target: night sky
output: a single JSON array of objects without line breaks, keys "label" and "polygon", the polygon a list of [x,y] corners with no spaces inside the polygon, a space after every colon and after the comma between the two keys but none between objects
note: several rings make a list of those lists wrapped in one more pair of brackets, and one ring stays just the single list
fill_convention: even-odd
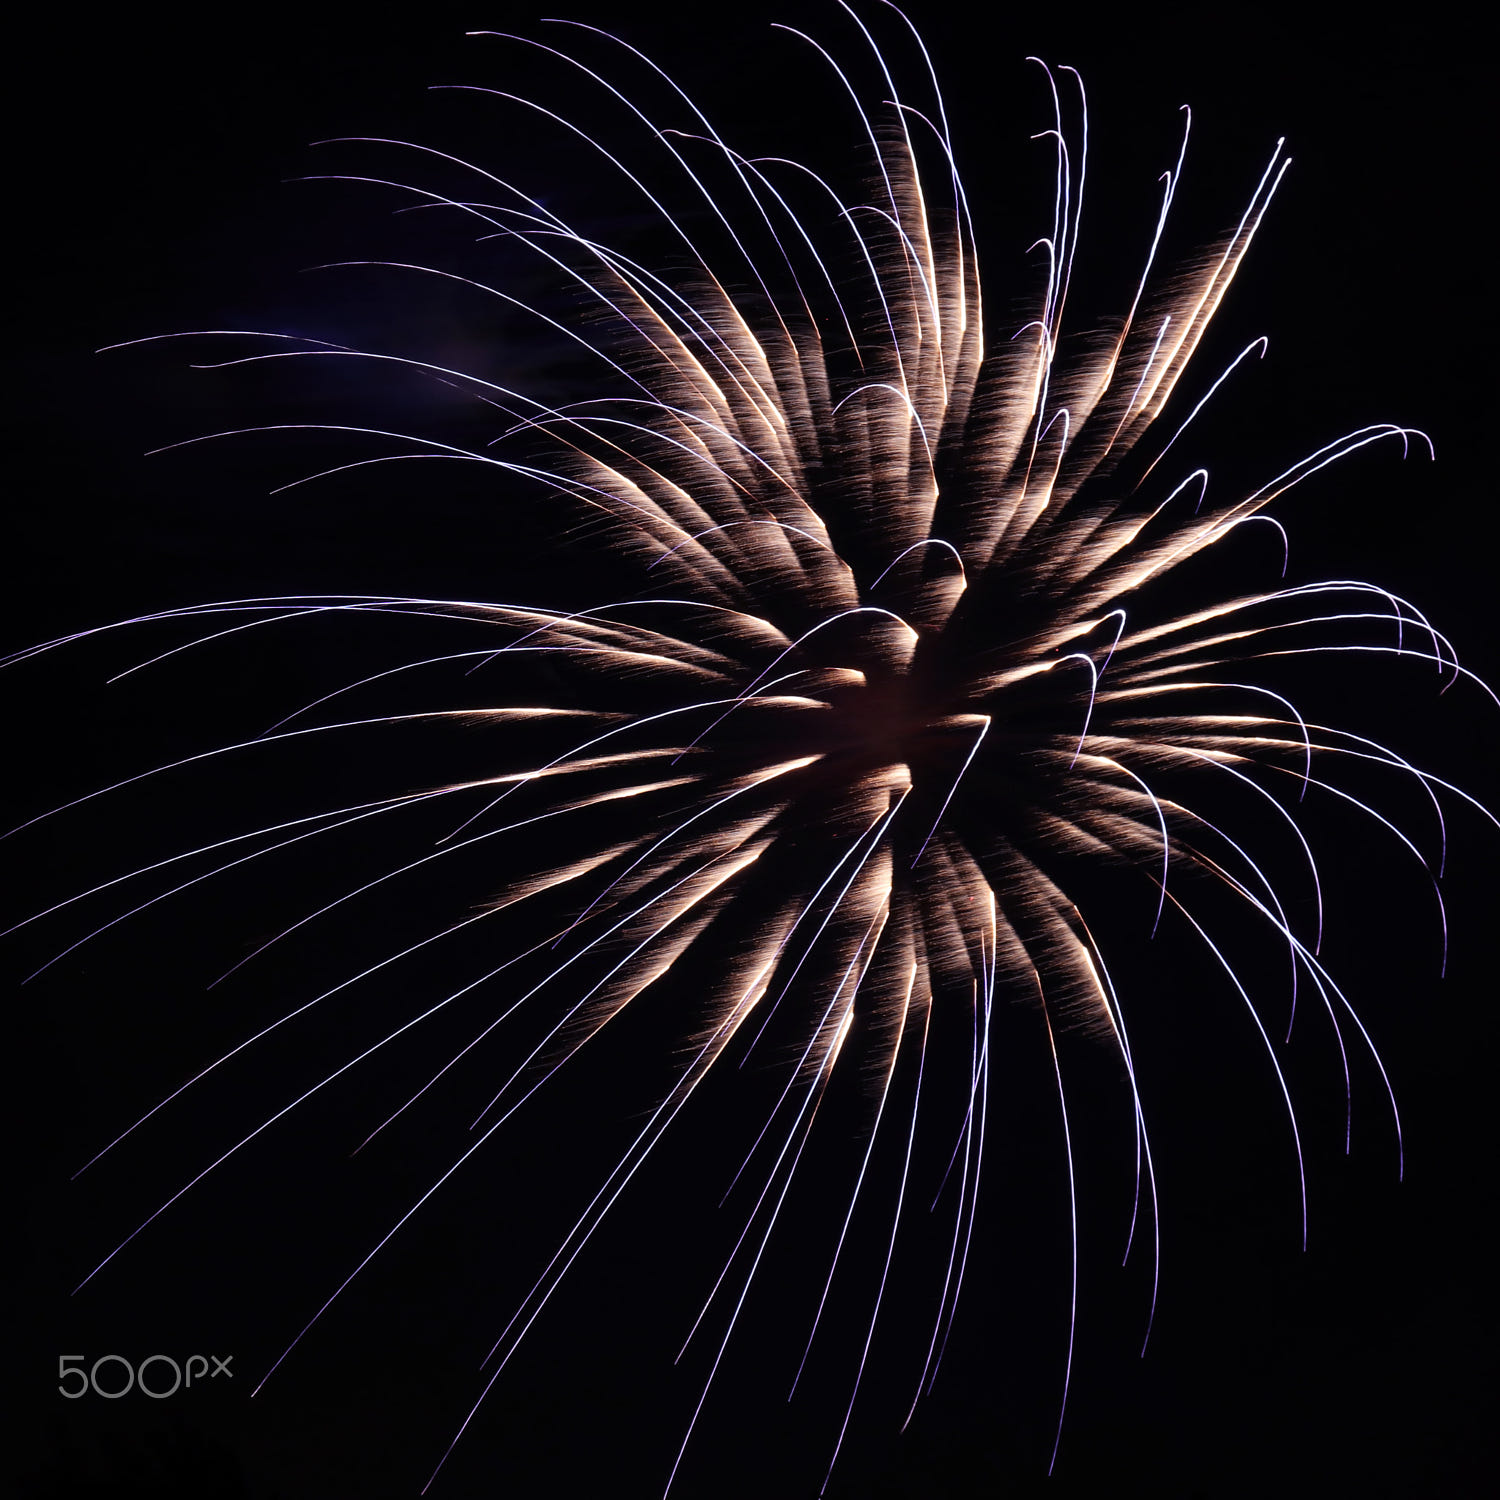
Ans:
[{"label": "night sky", "polygon": [[[1445,978],[1430,883],[1393,837],[1334,811],[1322,815],[1329,963],[1381,1047],[1406,1128],[1406,1181],[1397,1183],[1389,1107],[1367,1058],[1354,1065],[1353,1155],[1343,1155],[1342,1083],[1325,1018],[1300,1019],[1287,1067],[1307,1152],[1310,1242],[1302,1253],[1293,1160],[1276,1081],[1243,1014],[1181,931],[1117,951],[1162,1017],[1143,1075],[1162,1191],[1163,1287],[1145,1360],[1146,1259],[1117,1268],[1131,1202],[1128,1125],[1108,1073],[1075,1048],[1081,1254],[1080,1328],[1060,1457],[1047,1478],[1067,1339],[1067,1185],[1045,1045],[1018,1025],[964,1300],[937,1390],[898,1439],[904,1367],[872,1377],[829,1496],[1262,1495],[1273,1485],[1334,1494],[1479,1495],[1492,1414],[1494,982],[1485,974],[1500,832],[1450,797]],[[561,399],[588,376],[554,345],[441,289],[307,267],[427,244],[441,257],[447,228],[392,224],[392,196],[300,177],[391,166],[370,148],[307,148],[335,134],[417,139],[522,174],[566,215],[601,214],[603,239],[629,239],[631,216],[590,190],[578,153],[475,97],[427,93],[434,82],[544,91],[553,74],[467,28],[544,33],[524,5],[272,6],[185,23],[119,13],[87,26],[36,11],[15,49],[20,105],[12,131],[14,412],[7,641],[15,647],[136,614],[223,598],[346,591],[483,599],[608,597],[608,572],[540,549],[549,527],[536,501],[419,467],[269,494],[337,450],[275,436],[142,454],[222,428],[281,422],[473,423],[451,400],[374,377],[298,369],[202,373],[187,342],[95,355],[100,345],[187,329],[275,329],[414,348]],[[274,1046],[75,1183],[69,1175],[161,1095],[340,968],[340,929],[255,977],[206,992],[206,981],[288,917],[327,870],[302,864],[162,904],[14,991],[15,1154],[26,1195],[14,1365],[27,1422],[7,1458],[31,1495],[392,1500],[417,1493],[479,1389],[476,1368],[642,1101],[587,1068],[437,1197],[253,1401],[249,1391],[328,1293],[453,1156],[462,1133],[411,1134],[350,1160],[397,1082],[358,1083],[286,1123],[167,1213],[75,1297],[68,1291],[151,1209],[339,1052],[333,1029]],[[1424,607],[1477,673],[1497,681],[1483,241],[1479,233],[1481,43],[1440,3],[1377,31],[1352,9],[1314,5],[1244,12],[1005,13],[974,28],[946,7],[913,7],[944,85],[997,321],[1045,224],[1047,95],[1028,53],[1079,67],[1090,90],[1092,151],[1079,274],[1080,318],[1123,305],[1188,102],[1195,120],[1171,247],[1183,255],[1231,226],[1280,135],[1294,163],[1199,361],[1208,373],[1262,332],[1271,352],[1224,400],[1208,431],[1224,483],[1253,486],[1344,431],[1386,419],[1430,432],[1438,463],[1387,446],[1358,456],[1277,505],[1291,536],[1291,579],[1369,578]],[[670,1361],[723,1257],[715,1216],[738,1126],[709,1112],[621,1212],[489,1398],[432,1494],[452,1496],[659,1495],[705,1371]],[[375,659],[355,630],[243,642],[106,687],[144,648],[124,639],[11,670],[10,825],[111,781],[246,735]],[[708,8],[565,6],[561,14],[615,28],[684,81],[734,142],[830,162],[853,136],[839,100],[803,86],[766,22],[781,18],[856,49],[834,6]],[[815,1494],[842,1409],[841,1374],[787,1406],[806,1319],[761,1307],[672,1493],[683,1498]],[[1462,684],[1440,699],[1428,674],[1336,668],[1308,686],[1323,721],[1367,733],[1494,804],[1498,709]],[[10,841],[19,916],[219,827],[170,792],[107,800]],[[230,1355],[234,1376],[161,1401],[58,1396],[58,1355]],[[384,763],[331,764],[192,784],[229,828],[270,821],[314,786],[377,784]],[[3,973],[18,978],[83,934],[66,920],[10,941]],[[447,977],[440,959],[419,990],[377,986],[368,1004],[396,1016]],[[1429,808],[1402,789],[1382,805],[1434,845]],[[1274,564],[1247,544],[1237,556],[1260,588]],[[536,273],[495,252],[529,293]]]}]

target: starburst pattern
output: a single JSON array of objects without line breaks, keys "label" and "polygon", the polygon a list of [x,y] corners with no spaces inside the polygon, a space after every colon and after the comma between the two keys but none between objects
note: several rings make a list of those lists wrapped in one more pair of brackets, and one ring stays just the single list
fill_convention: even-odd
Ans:
[{"label": "starburst pattern", "polygon": [[[1250,522],[1287,538],[1268,510],[1298,484],[1367,444],[1426,448],[1423,435],[1383,423],[1346,434],[1240,494],[1176,465],[1175,445],[1265,343],[1206,375],[1189,367],[1287,168],[1279,144],[1223,244],[1168,276],[1156,262],[1184,159],[1166,173],[1131,303],[1118,323],[1082,342],[1064,324],[1085,203],[1087,114],[1072,70],[1044,70],[1055,112],[1042,138],[1057,159],[1053,220],[1032,250],[1040,287],[1026,316],[986,314],[973,229],[938,88],[914,31],[900,51],[916,81],[910,98],[854,11],[875,88],[801,31],[842,97],[867,170],[857,186],[787,159],[745,157],[649,58],[591,28],[575,29],[579,53],[531,43],[616,103],[658,163],[651,176],[551,106],[504,96],[581,143],[650,210],[667,249],[652,267],[479,166],[404,147],[469,184],[451,192],[385,180],[417,206],[537,258],[578,300],[574,321],[466,275],[410,265],[536,316],[596,361],[598,393],[553,405],[438,363],[291,338],[223,362],[378,360],[471,394],[496,418],[492,442],[472,447],[375,428],[324,427],[374,446],[338,467],[463,464],[537,494],[575,546],[632,583],[616,600],[574,610],[389,596],[242,600],[152,618],[211,622],[194,647],[290,620],[402,617],[447,634],[431,651],[341,687],[259,737],[194,761],[368,731],[448,732],[440,753],[481,768],[211,842],[85,894],[168,871],[166,886],[105,925],[224,872],[345,828],[420,813],[445,825],[425,851],[363,876],[263,946],[393,889],[490,877],[467,915],[391,948],[247,1039],[150,1111],[147,1120],[246,1049],[388,967],[497,931],[486,966],[370,1041],[207,1165],[124,1240],[121,1250],[206,1175],[333,1081],[395,1049],[441,1013],[474,1017],[461,1044],[372,1134],[388,1129],[438,1085],[473,1090],[472,1138],[313,1314],[296,1343],[394,1234],[576,1056],[669,999],[673,1074],[495,1344],[486,1392],[666,1131],[751,1058],[778,1079],[742,1166],[742,1228],[691,1332],[712,1346],[681,1462],[836,1079],[861,1079],[862,1136],[816,1259],[810,1349],[859,1220],[862,1257],[880,1267],[859,1322],[836,1454],[887,1308],[913,1202],[941,1202],[947,1228],[931,1266],[912,1391],[930,1390],[968,1269],[986,1141],[996,1014],[1019,1003],[1042,1018],[1067,1129],[1060,1032],[1089,1032],[1117,1053],[1137,1140],[1135,1242],[1155,1240],[1155,1177],[1125,1011],[1078,891],[1106,873],[1142,917],[1206,944],[1259,1036],[1288,1117],[1284,1148],[1300,1177],[1301,1144],[1265,1006],[1242,980],[1206,914],[1215,887],[1285,953],[1293,1009],[1307,990],[1341,1037],[1374,1051],[1354,1009],[1319,959],[1318,866],[1297,814],[1309,790],[1354,803],[1422,861],[1408,836],[1335,779],[1340,765],[1375,766],[1435,794],[1465,795],[1376,742],[1314,721],[1277,682],[1278,663],[1333,653],[1397,653],[1451,682],[1465,675],[1449,643],[1411,603],[1343,578],[1177,605],[1168,583]],[[346,714],[344,703],[451,679],[455,667],[499,702]],[[629,68],[668,100],[658,118],[614,79]],[[1300,863],[1295,896],[1275,881],[1287,847]]]}]

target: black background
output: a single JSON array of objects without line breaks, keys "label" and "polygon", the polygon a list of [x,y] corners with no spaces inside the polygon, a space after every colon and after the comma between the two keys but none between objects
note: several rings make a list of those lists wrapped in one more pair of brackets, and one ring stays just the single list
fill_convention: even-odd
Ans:
[{"label": "black background", "polygon": [[[1136,1359],[1145,1294],[1139,1273],[1112,1280],[1112,1249],[1085,1249],[1079,1351],[1057,1472],[1045,1479],[1066,1337],[1066,1199],[996,1165],[955,1343],[935,1397],[899,1442],[858,1426],[830,1494],[924,1496],[1019,1493],[1251,1494],[1279,1482],[1346,1493],[1477,1493],[1491,1363],[1489,1208],[1494,985],[1486,974],[1496,831],[1451,805],[1449,975],[1437,979],[1431,898],[1395,843],[1335,821],[1328,869],[1346,880],[1326,955],[1380,1042],[1407,1128],[1407,1179],[1399,1184],[1378,1077],[1356,1067],[1354,1155],[1344,1159],[1337,1063],[1290,1065],[1309,1158],[1310,1246],[1301,1254],[1284,1113],[1248,1028],[1193,1024],[1165,1038],[1158,1085],[1165,1282],[1148,1358]],[[385,207],[337,186],[285,182],[321,168],[306,142],[348,132],[451,142],[543,180],[573,158],[513,131],[473,145],[477,120],[424,92],[427,83],[474,79],[526,91],[527,68],[461,36],[471,26],[542,33],[520,7],[427,5],[408,12],[312,5],[182,22],[121,12],[89,25],[36,13],[15,44],[19,107],[11,139],[16,370],[9,639],[16,646],[141,611],[246,594],[367,590],[485,598],[538,589],[536,559],[460,483],[265,493],[298,471],[298,453],[239,444],[142,459],[142,450],[246,420],[298,420],[305,385],[214,383],[177,350],[92,354],[99,345],[182,328],[359,327],[380,292],[311,290],[301,267],[364,253]],[[1051,123],[1031,53],[1079,66],[1091,91],[1093,151],[1080,302],[1117,306],[1113,267],[1138,261],[1185,101],[1197,112],[1176,231],[1184,248],[1229,227],[1279,134],[1295,162],[1215,331],[1223,358],[1263,331],[1272,347],[1212,430],[1228,477],[1251,485],[1347,429],[1385,419],[1430,431],[1439,461],[1366,453],[1283,502],[1295,577],[1369,577],[1426,607],[1477,672],[1496,677],[1479,160],[1480,44],[1437,5],[1375,30],[1355,12],[1316,6],[1235,13],[916,15],[946,88],[993,296],[1043,228],[1044,162],[1024,136]],[[421,1153],[336,1194],[328,1187],[365,1120],[316,1119],[309,1136],[344,1148],[304,1153],[292,1128],[222,1188],[181,1204],[75,1298],[67,1290],[153,1205],[196,1170],[193,1135],[254,1095],[207,1101],[97,1187],[66,1180],[79,1163],[241,1023],[184,1000],[218,918],[203,904],[14,993],[28,1261],[16,1291],[27,1335],[12,1357],[30,1424],[10,1459],[40,1495],[377,1496],[415,1494],[476,1391],[472,1370],[534,1267],[510,1209],[475,1191],[411,1229],[365,1301],[319,1330],[253,1402],[248,1389],[371,1240],[337,1215],[350,1203],[391,1219],[421,1175]],[[516,1379],[499,1383],[436,1495],[656,1494],[696,1394],[663,1360],[690,1301],[654,1245],[666,1206],[647,1193]],[[240,656],[122,700],[93,659],[13,672],[12,776],[20,816],[237,731],[244,700],[280,701],[279,667]],[[564,13],[614,27],[664,61],[740,139],[813,131],[813,160],[846,128],[837,99],[788,84],[762,12],[631,6]],[[1439,700],[1427,677],[1394,671],[1398,696],[1374,696],[1357,675],[1325,685],[1323,718],[1357,725],[1462,786],[1493,797],[1497,710],[1462,686]],[[775,1403],[707,1423],[679,1484],[683,1496],[813,1492],[832,1430],[778,1425]],[[54,1392],[58,1354],[198,1352],[234,1355],[236,1379],[167,1401],[66,1402]],[[12,848],[23,912],[37,891],[72,889],[134,826],[105,811]],[[541,1164],[506,1190],[548,1204],[589,1127],[554,1111],[511,1148]],[[1180,932],[1170,947],[1122,957],[1168,989],[1230,1009]],[[1119,1240],[1119,1186],[1097,1165],[1080,1178],[1084,1246]],[[456,360],[471,335],[446,302],[428,334]],[[854,45],[831,7],[778,17]],[[765,1454],[784,1451],[803,1488],[776,1490]]]}]

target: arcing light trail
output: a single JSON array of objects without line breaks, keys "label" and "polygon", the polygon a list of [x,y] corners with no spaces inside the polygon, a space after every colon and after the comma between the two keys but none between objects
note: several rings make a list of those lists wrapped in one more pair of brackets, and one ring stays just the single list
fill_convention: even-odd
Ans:
[{"label": "arcing light trail", "polygon": [[[760,1185],[688,1340],[725,1301],[714,1355],[665,1485],[675,1482],[836,1076],[876,1079],[858,1163],[817,1264],[828,1264],[795,1390],[847,1252],[882,1127],[899,1136],[899,1176],[873,1253],[882,1268],[849,1365],[836,1457],[896,1285],[928,1307],[915,1395],[931,1391],[972,1258],[997,1010],[1009,1001],[1036,1008],[1063,1123],[1077,1312],[1076,1194],[1061,1031],[1088,1029],[1119,1053],[1134,1123],[1137,1182],[1129,1241],[1159,1188],[1122,1000],[1068,884],[1079,856],[1145,893],[1150,930],[1174,917],[1223,970],[1251,1022],[1288,1116],[1283,1146],[1307,1216],[1298,1122],[1263,1010],[1194,902],[1213,883],[1287,948],[1292,991],[1309,978],[1345,1053],[1340,1015],[1371,1039],[1318,957],[1323,897],[1313,850],[1293,812],[1312,787],[1353,803],[1426,865],[1420,847],[1369,803],[1311,773],[1315,761],[1360,762],[1413,778],[1441,816],[1438,790],[1474,800],[1371,739],[1316,724],[1281,690],[1238,678],[1246,664],[1335,652],[1383,653],[1473,681],[1444,637],[1406,600],[1352,579],[1287,586],[1164,615],[1152,588],[1255,519],[1287,531],[1265,508],[1332,463],[1372,443],[1426,438],[1384,423],[1336,438],[1248,495],[1213,496],[1208,471],[1152,475],[1263,338],[1209,380],[1177,392],[1288,167],[1279,143],[1220,251],[1171,279],[1154,269],[1186,157],[1187,121],[1125,319],[1094,345],[1065,340],[1064,314],[1082,227],[1088,112],[1076,73],[1048,70],[1057,183],[1033,317],[986,329],[973,228],[937,81],[914,30],[920,102],[907,103],[864,21],[844,5],[864,39],[873,92],[803,32],[845,99],[868,179],[862,190],[785,158],[742,156],[644,53],[590,26],[568,33],[666,95],[681,130],[570,53],[524,40],[626,108],[652,168],[548,107],[498,90],[476,90],[551,121],[603,159],[669,231],[675,270],[651,271],[507,181],[448,154],[373,138],[470,176],[482,202],[384,178],[356,177],[541,258],[590,308],[574,327],[479,279],[399,261],[358,263],[441,277],[531,315],[598,358],[602,393],[556,407],[436,362],[321,343],[216,362],[374,360],[467,392],[502,417],[512,456],[383,428],[311,423],[291,427],[397,446],[304,478],[419,460],[473,464],[545,495],[574,544],[642,591],[582,610],[389,596],[235,600],[126,622],[209,621],[211,628],[148,664],[243,633],[341,617],[405,617],[466,638],[325,692],[260,737],[149,772],[427,719],[537,733],[545,745],[516,770],[454,778],[218,839],[101,883],[40,917],[164,870],[235,853],[98,925],[65,952],[173,894],[333,830],[434,805],[454,811],[435,847],[370,875],[257,946],[257,954],[347,902],[496,840],[495,878],[477,913],[385,954],[224,1053],[116,1138],[95,1161],[231,1058],[371,975],[530,902],[541,937],[386,1032],[245,1134],[131,1230],[85,1283],[210,1172],[336,1080],[516,964],[530,977],[364,1143],[450,1075],[472,1091],[474,1137],[305,1322],[274,1370],[394,1234],[558,1071],[649,992],[680,1008],[677,1074],[502,1331],[466,1427],[598,1227],[695,1093],[761,1050],[786,1077],[739,1171]],[[344,695],[453,664],[499,672],[543,659],[560,699],[286,726]],[[1217,782],[1276,810],[1265,837],[1290,829],[1317,901],[1314,929],[1303,936],[1254,842],[1186,800]],[[930,1282],[917,1295],[907,1216],[957,1193]],[[594,817],[599,837],[584,854],[510,836]],[[487,1068],[496,1035],[515,1014],[542,1015],[494,1085]],[[709,950],[723,956],[714,988],[670,984]],[[1395,639],[1344,638],[1380,625]]]}]

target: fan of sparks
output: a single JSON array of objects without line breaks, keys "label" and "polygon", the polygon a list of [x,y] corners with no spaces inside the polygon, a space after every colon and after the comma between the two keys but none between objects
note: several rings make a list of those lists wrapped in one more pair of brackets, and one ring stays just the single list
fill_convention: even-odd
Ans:
[{"label": "fan of sparks", "polygon": [[[869,48],[852,72],[800,31],[850,124],[855,183],[786,159],[745,157],[643,53],[589,27],[570,28],[580,53],[530,42],[627,120],[654,169],[539,103],[502,100],[580,141],[656,221],[670,269],[652,270],[486,169],[441,157],[472,184],[468,195],[383,179],[408,203],[535,256],[584,309],[570,326],[477,278],[411,265],[533,316],[588,352],[600,376],[591,398],[554,406],[433,362],[292,338],[228,359],[381,360],[471,394],[496,420],[487,447],[341,426],[369,450],[340,465],[479,466],[510,505],[529,490],[556,513],[558,538],[627,583],[622,597],[579,610],[389,596],[253,599],[172,612],[199,646],[263,627],[365,615],[439,633],[431,650],[332,693],[223,757],[404,726],[454,725],[501,765],[225,838],[149,868],[194,871],[105,925],[220,873],[352,825],[436,808],[446,831],[297,920],[300,929],[383,888],[487,868],[493,881],[459,921],[389,951],[248,1039],[150,1111],[150,1118],[225,1062],[373,973],[493,924],[507,939],[478,977],[378,1037],[208,1165],[130,1234],[109,1261],[207,1174],[307,1099],[460,1002],[481,1012],[465,1043],[413,1099],[452,1072],[490,1084],[453,1163],[319,1308],[298,1341],[382,1246],[547,1083],[632,1009],[664,1004],[680,1042],[671,1079],[496,1343],[486,1392],[635,1174],[706,1082],[753,1059],[781,1079],[745,1164],[753,1205],[694,1332],[712,1343],[698,1422],[833,1078],[863,1078],[864,1133],[818,1263],[821,1315],[861,1203],[878,1196],[885,1226],[860,1251],[883,1265],[850,1366],[844,1428],[881,1321],[912,1203],[941,1187],[947,1246],[935,1262],[913,1391],[929,1389],[967,1269],[983,1160],[996,1007],[1021,1004],[1042,1017],[1066,1123],[1057,1031],[1083,1028],[1117,1051],[1136,1131],[1138,1225],[1155,1219],[1152,1161],[1125,1015],[1068,873],[1083,861],[1144,896],[1144,918],[1202,938],[1254,1025],[1287,1110],[1288,1171],[1301,1171],[1296,1122],[1263,1014],[1194,908],[1194,893],[1216,883],[1261,928],[1343,1037],[1370,1038],[1317,956],[1321,907],[1314,856],[1296,817],[1308,789],[1355,801],[1319,771],[1355,760],[1410,780],[1434,807],[1444,783],[1371,740],[1318,724],[1254,675],[1270,659],[1332,652],[1399,653],[1449,682],[1462,673],[1448,643],[1413,606],[1373,586],[1343,579],[1238,595],[1176,615],[1160,609],[1158,582],[1254,521],[1281,562],[1286,536],[1267,510],[1293,487],[1359,447],[1426,441],[1388,424],[1352,431],[1245,493],[1217,494],[1206,471],[1174,468],[1174,445],[1264,340],[1206,375],[1189,365],[1287,169],[1279,144],[1224,243],[1169,278],[1154,264],[1183,163],[1179,154],[1141,237],[1137,288],[1123,319],[1087,341],[1063,339],[1085,189],[1083,86],[1071,69],[1043,70],[1056,116],[1037,141],[1057,162],[1052,224],[1030,251],[1037,289],[1030,314],[987,321],[972,225],[937,84],[915,32],[903,47],[919,92],[910,104],[863,22],[849,11]],[[499,699],[496,705],[350,716],[339,700],[454,673]],[[1297,901],[1281,896],[1252,848],[1279,839],[1296,863]],[[1189,806],[1194,787],[1250,813],[1259,841]],[[629,69],[667,100],[658,119],[612,80]],[[892,1141],[896,1174],[867,1172],[878,1144]],[[928,1156],[947,1166],[941,1183],[915,1180]],[[1420,861],[1415,843],[1360,801]],[[386,142],[417,163],[440,154]]]}]

